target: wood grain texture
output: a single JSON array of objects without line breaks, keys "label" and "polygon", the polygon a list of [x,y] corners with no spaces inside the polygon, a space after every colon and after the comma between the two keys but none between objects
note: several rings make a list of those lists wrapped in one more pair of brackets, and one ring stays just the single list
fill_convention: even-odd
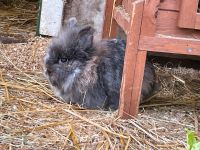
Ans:
[{"label": "wood grain texture", "polygon": [[140,101],[142,86],[143,79],[144,75],[144,70],[146,61],[147,51],[143,51],[139,50],[137,54],[136,63],[134,75],[134,81],[132,87],[133,85],[132,94],[132,98],[130,106],[131,106],[130,111],[130,113],[128,114],[135,116],[138,114],[139,105]]},{"label": "wood grain texture", "polygon": [[160,0],[146,0],[145,2],[143,15],[142,26],[142,30],[141,35],[150,36],[154,36],[156,29],[156,16],[158,9],[159,3],[160,5]]},{"label": "wood grain texture", "polygon": [[196,16],[195,29],[200,29],[200,14],[198,13],[197,12]]},{"label": "wood grain texture", "polygon": [[[132,116],[138,115],[137,114],[139,103],[138,99],[133,98],[132,96],[134,81],[134,77],[137,60],[138,50],[139,39],[141,26],[142,15],[144,3],[144,0],[138,0],[133,3],[133,9],[131,14],[132,18],[131,16],[130,27],[131,31],[128,31],[127,37],[127,41],[125,53],[124,64],[122,80],[121,86],[120,99],[119,111],[119,115],[124,118],[130,118],[130,114]],[[135,111],[130,111],[133,110]]]},{"label": "wood grain texture", "polygon": [[102,38],[109,38],[110,30],[112,23],[112,14],[114,6],[114,4],[115,0],[106,0],[105,8],[104,17],[104,21],[102,33]]},{"label": "wood grain texture", "polygon": [[180,9],[181,0],[161,0],[159,7],[160,10],[164,10],[175,11],[179,11]]},{"label": "wood grain texture", "polygon": [[182,0],[180,8],[179,20],[178,21],[178,26],[184,28],[190,28],[194,29],[195,28],[196,20],[197,11],[198,5],[198,0]]},{"label": "wood grain texture", "polygon": [[131,14],[132,10],[132,4],[133,0],[123,0],[122,3],[123,8],[127,11],[127,13]]},{"label": "wood grain texture", "polygon": [[123,29],[126,34],[128,33],[130,24],[130,16],[123,7],[118,7],[120,6],[116,7],[115,7],[113,11],[113,16],[120,27]]},{"label": "wood grain texture", "polygon": [[186,29],[180,28],[177,26],[178,22],[179,12],[160,10],[159,9],[158,13],[156,29],[156,34],[162,34],[166,35],[179,37],[192,38],[196,39],[196,38],[200,37],[200,30]]},{"label": "wood grain texture", "polygon": [[139,45],[139,49],[142,50],[146,50],[154,52],[172,53],[189,55],[193,55],[200,56],[200,39],[194,39],[175,37],[168,36],[158,37],[151,37],[143,36],[145,37],[141,37]]},{"label": "wood grain texture", "polygon": [[104,21],[102,33],[102,38],[112,38],[116,36],[117,23],[115,21],[113,15],[113,11],[115,7],[121,4],[122,4],[122,0],[106,0],[105,8],[104,17]]},{"label": "wood grain texture", "polygon": [[112,22],[109,34],[109,37],[107,38],[113,39],[111,38],[116,38],[117,30],[118,25],[115,19],[112,19]]}]

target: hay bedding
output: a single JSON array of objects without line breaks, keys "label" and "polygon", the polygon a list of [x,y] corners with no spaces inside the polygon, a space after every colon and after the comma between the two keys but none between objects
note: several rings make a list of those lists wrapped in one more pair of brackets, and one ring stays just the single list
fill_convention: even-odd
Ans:
[{"label": "hay bedding", "polygon": [[39,9],[37,0],[11,0],[1,0],[0,3],[0,43],[13,43],[26,42],[27,37],[31,37],[30,33],[35,32],[36,30],[36,25],[37,17]]},{"label": "hay bedding", "polygon": [[[36,149],[41,150],[46,149],[50,150],[57,149],[131,149],[144,149],[186,149],[186,138],[184,130],[185,127],[198,131],[199,125],[198,120],[200,115],[198,103],[197,99],[199,98],[200,92],[199,80],[200,72],[193,70],[189,70],[182,68],[173,69],[160,67],[159,65],[155,65],[159,80],[161,81],[161,91],[156,94],[151,103],[141,106],[140,114],[137,119],[123,120],[117,117],[117,112],[110,112],[95,110],[85,110],[60,102],[53,94],[49,88],[47,81],[43,78],[41,60],[44,54],[44,51],[50,39],[37,37],[31,38],[27,44],[18,44],[0,45],[0,149]],[[179,104],[184,101],[186,105],[190,104],[190,108]],[[188,85],[195,84],[196,88]],[[182,94],[175,94],[180,92]]]}]

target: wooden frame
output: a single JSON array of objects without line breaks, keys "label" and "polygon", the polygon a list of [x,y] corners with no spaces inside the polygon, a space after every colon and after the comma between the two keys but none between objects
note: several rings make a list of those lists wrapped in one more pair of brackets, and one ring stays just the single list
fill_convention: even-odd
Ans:
[{"label": "wooden frame", "polygon": [[180,29],[177,24],[178,20],[184,22],[181,18],[181,12],[186,8],[183,8],[187,0],[167,0],[163,1],[157,0],[123,0],[113,1],[107,0],[105,16],[109,18],[105,18],[103,32],[103,38],[112,38],[116,36],[116,28],[118,24],[125,32],[127,39],[125,53],[123,73],[121,87],[120,96],[119,115],[124,118],[130,118],[130,116],[136,116],[138,112],[141,91],[144,71],[146,59],[147,51],[163,53],[171,53],[189,55],[193,55],[200,56],[200,31],[184,29]]},{"label": "wooden frame", "polygon": [[200,13],[197,12],[198,6],[198,4],[199,0],[182,0],[181,6],[180,8],[180,12],[179,21],[178,23],[179,27],[185,28],[196,29],[200,29]]},{"label": "wooden frame", "polygon": [[[126,51],[124,61],[125,59],[124,64],[122,82],[121,87],[119,115],[127,118],[130,117],[129,114],[137,114],[138,109],[139,105],[139,99],[137,100],[133,100],[132,97],[139,98],[140,96],[141,86],[135,86],[135,84],[142,84],[143,73],[144,71],[143,69],[139,72],[135,72],[136,66],[138,63],[142,66],[137,69],[141,68],[144,68],[145,62],[140,60],[144,60],[140,58],[142,58],[146,59],[146,51],[138,51],[138,44],[140,32],[144,2],[143,0],[139,0],[132,4],[132,0],[116,1],[119,3],[114,3],[114,0],[111,6],[111,1],[107,0],[107,5],[106,10],[105,9],[106,14],[109,12],[113,15],[104,15],[111,17],[109,18],[105,18],[103,32],[103,38],[110,38],[115,37],[116,33],[116,24],[118,24],[125,32],[127,36],[127,40]],[[126,11],[128,11],[130,15],[126,17]],[[139,78],[135,79],[134,78],[134,74]],[[132,110],[130,106],[135,106]],[[123,9],[120,5],[124,7],[126,9]],[[109,7],[112,6],[112,9]],[[134,69],[129,69],[132,68]]]}]

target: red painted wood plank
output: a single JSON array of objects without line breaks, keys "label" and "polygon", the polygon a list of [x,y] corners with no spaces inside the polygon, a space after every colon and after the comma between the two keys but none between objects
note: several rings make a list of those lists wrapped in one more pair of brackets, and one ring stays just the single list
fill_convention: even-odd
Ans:
[{"label": "red painted wood plank", "polygon": [[167,11],[159,10],[157,20],[156,30],[156,34],[162,34],[166,35],[179,37],[192,38],[197,39],[195,38],[200,37],[200,30],[196,30],[184,29],[178,27],[177,25],[179,14],[179,12],[171,11]]},{"label": "red painted wood plank", "polygon": [[194,29],[195,28],[196,18],[197,11],[198,5],[198,0],[182,0],[182,3],[181,4],[179,17],[178,26],[184,28],[190,28]]},{"label": "red painted wood plank", "polygon": [[[132,29],[128,32],[127,39],[127,43],[125,53],[124,64],[122,81],[121,86],[120,99],[119,112],[119,116],[123,117],[124,118],[130,118],[130,116],[126,114],[135,115],[137,115],[135,113],[131,114],[131,112],[137,112],[138,106],[136,105],[132,102],[133,98],[132,96],[134,77],[136,64],[137,62],[137,57],[139,40],[141,25],[143,9],[144,4],[144,0],[138,0],[133,3],[133,11],[131,15],[132,20],[130,21],[131,23],[130,29]],[[135,110],[136,111],[131,111],[131,110]]]},{"label": "red painted wood plank", "polygon": [[156,52],[173,53],[179,54],[194,55],[200,56],[200,39],[194,39],[175,37],[168,36],[158,37],[147,37],[145,36],[140,38],[139,49],[142,50],[146,50]]},{"label": "red painted wood plank", "polygon": [[135,66],[135,70],[133,86],[132,93],[132,98],[130,106],[131,106],[130,111],[130,115],[135,116],[138,114],[140,100],[142,85],[144,75],[144,71],[146,60],[147,51],[138,51],[137,58],[136,57],[137,62],[136,63],[137,65]]},{"label": "red painted wood plank", "polygon": [[159,7],[158,7],[160,3],[160,0],[147,0],[145,1],[144,10],[142,22],[142,30],[141,35],[148,36],[154,36],[156,29],[156,14],[158,10]]},{"label": "red painted wood plank", "polygon": [[125,32],[127,34],[129,30],[130,22],[130,15],[127,13],[125,9],[119,6],[117,7],[115,7],[113,11],[113,16],[118,24]]},{"label": "red painted wood plank", "polygon": [[195,29],[200,29],[200,14],[198,13],[197,12],[196,16]]},{"label": "red painted wood plank", "polygon": [[161,0],[161,2],[159,8],[161,10],[178,11],[180,10],[180,8],[181,0]]},{"label": "red painted wood plank", "polygon": [[109,38],[110,30],[112,23],[112,14],[114,6],[114,4],[115,0],[106,0],[105,10],[104,15],[104,21],[102,33],[102,38]]}]

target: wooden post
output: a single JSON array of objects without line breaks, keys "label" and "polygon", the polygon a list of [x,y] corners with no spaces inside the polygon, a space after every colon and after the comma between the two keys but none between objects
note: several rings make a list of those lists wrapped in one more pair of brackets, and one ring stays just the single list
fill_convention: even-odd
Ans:
[{"label": "wooden post", "polygon": [[114,18],[113,17],[113,11],[115,7],[116,6],[120,5],[122,2],[122,0],[106,0],[105,10],[104,15],[104,21],[102,33],[102,38],[114,38],[116,35],[117,24]]},{"label": "wooden post", "polygon": [[[130,18],[131,18],[130,22],[130,26],[128,30],[127,37],[127,43],[125,53],[124,64],[122,81],[121,86],[120,100],[119,111],[119,115],[124,118],[130,118],[130,116],[134,116],[137,115],[139,104],[139,99],[140,95],[142,78],[143,78],[144,65],[146,58],[146,52],[139,52],[138,50],[138,46],[140,37],[140,33],[142,20],[144,3],[144,0],[138,0],[132,3],[133,6],[132,11]],[[139,64],[136,63],[140,62]],[[135,72],[138,71],[140,72]],[[138,76],[141,75],[140,77]],[[136,81],[139,80],[141,81]]]},{"label": "wooden post", "polygon": [[102,33],[102,38],[109,38],[111,26],[112,24],[112,18],[113,20],[112,16],[114,7],[115,0],[106,0],[105,10],[104,15],[104,21]]},{"label": "wooden post", "polygon": [[137,54],[136,64],[135,68],[134,81],[132,87],[133,85],[132,94],[132,98],[131,102],[130,107],[129,115],[136,116],[138,113],[140,100],[142,87],[143,80],[145,67],[147,52],[146,50],[144,51],[139,50]]}]

